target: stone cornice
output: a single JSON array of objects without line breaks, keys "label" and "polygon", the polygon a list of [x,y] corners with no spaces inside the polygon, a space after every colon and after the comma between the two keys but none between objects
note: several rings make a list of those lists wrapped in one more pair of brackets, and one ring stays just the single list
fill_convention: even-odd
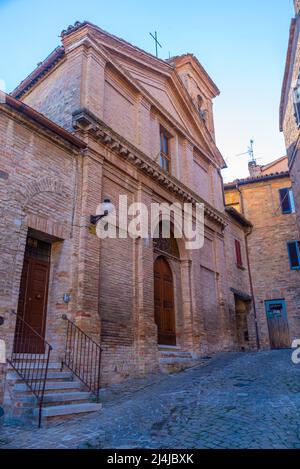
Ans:
[{"label": "stone cornice", "polygon": [[228,219],[226,215],[221,213],[184,185],[174,177],[163,172],[158,164],[153,161],[145,154],[121,136],[114,131],[99,119],[86,109],[80,109],[73,113],[73,125],[75,129],[91,135],[97,140],[113,151],[121,157],[125,159],[166,189],[172,192],[185,201],[193,204],[200,203],[204,204],[206,217],[219,224],[224,228],[228,225]]}]

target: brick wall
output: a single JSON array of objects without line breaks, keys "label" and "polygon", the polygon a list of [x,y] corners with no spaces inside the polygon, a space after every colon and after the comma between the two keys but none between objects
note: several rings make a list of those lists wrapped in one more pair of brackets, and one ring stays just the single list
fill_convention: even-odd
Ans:
[{"label": "brick wall", "polygon": [[5,321],[1,331],[7,341],[8,353],[12,350],[15,317],[11,314],[11,310],[17,311],[19,290],[27,232],[29,228],[48,234],[53,241],[52,251],[46,337],[59,351],[63,348],[61,331],[62,327],[61,315],[68,312],[74,305],[66,305],[63,301],[63,293],[74,291],[74,279],[72,275],[71,262],[73,254],[73,244],[70,236],[78,236],[77,231],[73,226],[73,212],[76,201],[76,181],[79,175],[76,161],[78,157],[70,145],[37,127],[30,121],[14,111],[3,107],[0,116],[0,140],[4,142],[9,151],[0,154],[0,168],[8,176],[0,181],[1,216],[0,225],[0,254],[1,258],[0,269],[0,315],[4,316]]},{"label": "brick wall", "polygon": [[[237,327],[237,317],[235,292],[240,292],[241,297],[236,296],[239,301],[243,301],[243,296],[251,298],[252,296],[249,273],[249,267],[247,255],[247,244],[246,246],[247,233],[250,233],[250,227],[243,227],[234,219],[230,216],[230,222],[226,232],[225,240],[226,250],[226,263],[229,294],[230,321],[231,329],[233,336],[233,340],[236,347],[238,346]],[[257,348],[253,302],[253,298],[249,303],[249,308],[247,312],[247,321],[249,336],[249,347],[254,350]],[[237,265],[237,259],[235,245],[235,240],[239,241],[241,248],[242,266]],[[226,193],[226,201],[237,200],[230,191],[229,195],[229,200],[227,198],[227,190]]]},{"label": "brick wall", "polygon": [[[29,90],[21,99],[67,129],[72,131],[72,113],[81,108],[86,108],[121,136],[141,150],[158,163],[160,147],[159,125],[162,125],[170,133],[170,142],[172,174],[219,210],[223,212],[222,183],[213,157],[207,149],[205,141],[206,155],[210,154],[211,161],[199,153],[198,157],[207,167],[207,172],[203,172],[201,165],[194,163],[193,144],[188,143],[190,139],[188,135],[182,138],[182,131],[176,130],[176,123],[189,129],[201,149],[203,142],[203,138],[185,107],[182,106],[175,88],[170,79],[166,80],[164,75],[127,62],[122,56],[118,55],[113,59],[120,64],[120,70],[111,65],[105,54],[105,48],[97,47],[88,34],[88,26],[63,39],[65,50],[65,57],[40,82]],[[139,90],[139,86],[145,87],[150,99]],[[138,81],[136,86],[126,72],[127,71]],[[172,124],[167,115],[171,115],[176,120]],[[153,107],[150,96],[159,104]]]}]

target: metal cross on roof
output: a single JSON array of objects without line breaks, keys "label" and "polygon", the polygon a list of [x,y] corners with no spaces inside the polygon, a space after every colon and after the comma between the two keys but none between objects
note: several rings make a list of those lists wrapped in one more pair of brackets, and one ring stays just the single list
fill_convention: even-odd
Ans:
[{"label": "metal cross on roof", "polygon": [[156,56],[158,59],[158,45],[159,45],[161,49],[162,47],[162,46],[159,42],[157,36],[157,32],[156,30],[154,36],[151,32],[149,33],[152,38],[153,38],[155,42],[156,52]]}]

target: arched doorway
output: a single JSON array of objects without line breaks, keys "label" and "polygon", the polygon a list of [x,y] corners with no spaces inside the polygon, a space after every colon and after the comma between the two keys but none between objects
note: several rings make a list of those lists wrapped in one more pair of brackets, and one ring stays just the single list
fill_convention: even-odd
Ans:
[{"label": "arched doorway", "polygon": [[172,272],[168,262],[164,257],[160,256],[156,260],[154,264],[154,293],[155,315],[155,319],[158,329],[158,345],[176,345],[175,313],[174,306],[174,288]]}]

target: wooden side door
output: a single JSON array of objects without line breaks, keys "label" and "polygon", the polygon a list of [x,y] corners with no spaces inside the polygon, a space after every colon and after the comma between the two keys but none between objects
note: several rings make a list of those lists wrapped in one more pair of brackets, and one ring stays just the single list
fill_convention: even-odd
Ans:
[{"label": "wooden side door", "polygon": [[291,346],[288,323],[285,300],[271,300],[271,301],[265,301],[267,319],[269,332],[270,341],[270,345],[272,349],[290,348]]},{"label": "wooden side door", "polygon": [[16,323],[15,340],[14,353],[44,353],[43,339],[45,338],[47,308],[50,262],[51,245],[46,243],[30,239],[27,240],[20,287],[18,307],[18,317],[22,318],[26,323],[18,319]]},{"label": "wooden side door", "polygon": [[168,263],[164,258],[160,257],[155,261],[154,270],[154,294],[155,316],[155,321],[158,327],[158,344],[163,345],[176,345],[175,313],[174,308],[174,289],[172,272]]}]

